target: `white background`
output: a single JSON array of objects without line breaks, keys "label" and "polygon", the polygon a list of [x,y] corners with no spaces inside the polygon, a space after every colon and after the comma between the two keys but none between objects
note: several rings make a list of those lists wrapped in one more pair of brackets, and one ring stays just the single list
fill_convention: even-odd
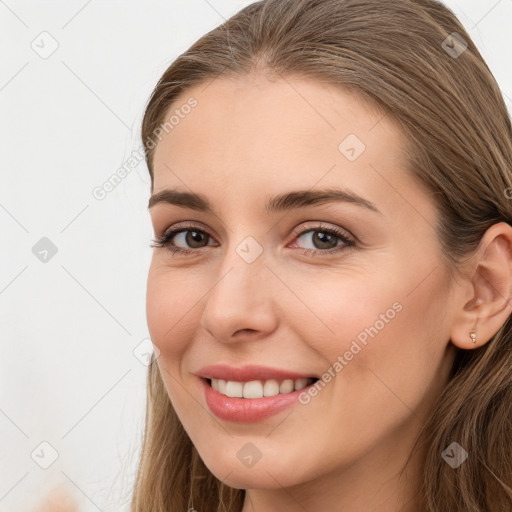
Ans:
[{"label": "white background", "polygon": [[[127,511],[143,427],[146,366],[132,353],[148,335],[145,313],[145,282],[150,259],[152,230],[147,206],[150,180],[143,162],[101,201],[91,195],[94,188],[101,185],[140,147],[139,134],[142,111],[155,83],[168,65],[199,37],[251,1],[203,0],[136,1],[132,0],[30,1],[0,0],[0,139],[1,143],[0,190],[1,261],[0,268],[1,343],[0,362],[0,512],[30,511],[49,489],[59,486],[75,495],[83,511]],[[512,106],[512,71],[509,58],[512,47],[512,0],[460,0],[447,2],[467,28],[501,86],[510,110]],[[33,246],[45,236],[57,247],[57,253],[43,263],[32,251]],[[58,44],[58,49],[44,60],[30,45],[51,49],[52,40],[40,33],[46,30]],[[59,456],[47,470],[37,465],[51,462],[52,450]]]}]

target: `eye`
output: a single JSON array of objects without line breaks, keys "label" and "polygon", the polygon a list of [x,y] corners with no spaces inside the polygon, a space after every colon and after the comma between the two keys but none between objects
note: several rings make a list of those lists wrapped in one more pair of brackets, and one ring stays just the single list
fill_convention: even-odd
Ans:
[{"label": "eye", "polygon": [[151,247],[166,248],[173,253],[182,254],[194,253],[196,249],[200,249],[209,245],[207,242],[212,237],[205,231],[197,227],[196,225],[191,224],[189,225],[183,226],[164,232],[161,236],[156,236]]},{"label": "eye", "polygon": [[[356,245],[355,241],[339,228],[335,227],[320,226],[308,227],[301,227],[297,229],[293,233],[297,240],[304,239],[309,243],[310,247],[298,247],[305,255],[314,255],[334,253]],[[206,231],[193,224],[189,224],[166,231],[161,236],[156,236],[151,247],[166,248],[173,254],[188,254],[197,253],[197,250],[210,246],[217,246],[208,243],[212,238]]]},{"label": "eye", "polygon": [[302,252],[306,254],[322,254],[338,252],[347,247],[355,246],[355,241],[348,236],[340,229],[336,227],[328,227],[320,225],[313,227],[302,227],[293,232],[296,238],[305,240],[310,247],[302,247]]}]

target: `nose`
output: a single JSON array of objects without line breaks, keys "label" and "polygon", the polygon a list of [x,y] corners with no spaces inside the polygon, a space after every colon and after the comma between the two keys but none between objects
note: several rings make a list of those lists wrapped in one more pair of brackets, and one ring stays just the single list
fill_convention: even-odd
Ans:
[{"label": "nose", "polygon": [[238,254],[234,253],[222,263],[213,285],[207,296],[201,320],[201,326],[213,337],[218,341],[224,343],[239,342],[243,340],[257,340],[265,337],[272,333],[277,327],[278,321],[275,299],[277,290],[272,289],[276,284],[276,279],[266,266],[265,259],[262,254],[255,262],[247,263]]}]

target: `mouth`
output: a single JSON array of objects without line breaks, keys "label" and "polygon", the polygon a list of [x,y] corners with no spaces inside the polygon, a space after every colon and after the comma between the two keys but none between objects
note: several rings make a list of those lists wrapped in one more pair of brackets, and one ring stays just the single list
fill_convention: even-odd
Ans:
[{"label": "mouth", "polygon": [[246,382],[227,380],[215,378],[209,378],[203,379],[209,387],[218,393],[227,397],[233,398],[256,399],[260,399],[266,397],[273,397],[279,395],[283,395],[298,391],[312,385],[320,379],[313,377],[302,377],[295,379],[283,379],[279,380],[275,379],[259,380],[246,381]]},{"label": "mouth", "polygon": [[257,380],[239,381],[221,379],[213,377],[202,377],[198,379],[202,385],[205,403],[211,412],[221,420],[245,424],[264,421],[290,407],[296,406],[300,402],[300,395],[308,392],[310,388],[316,384],[319,378],[307,377]]},{"label": "mouth", "polygon": [[204,367],[195,373],[201,385],[204,399],[206,405],[214,415],[223,420],[240,423],[247,423],[263,421],[301,402],[300,397],[303,393],[308,393],[309,389],[320,379],[314,375],[293,371],[289,369],[256,365],[249,365],[238,367],[225,364],[216,364]]}]

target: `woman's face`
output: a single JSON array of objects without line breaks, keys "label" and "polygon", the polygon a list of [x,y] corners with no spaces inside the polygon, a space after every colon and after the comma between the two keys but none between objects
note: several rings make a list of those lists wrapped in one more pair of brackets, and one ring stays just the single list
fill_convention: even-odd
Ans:
[{"label": "woman's face", "polygon": [[[154,157],[154,197],[150,211],[156,237],[180,229],[165,247],[155,247],[147,285],[147,317],[151,338],[159,351],[158,366],[173,405],[183,425],[209,470],[233,488],[272,489],[343,477],[344,486],[362,476],[372,490],[398,473],[427,414],[446,382],[454,353],[449,340],[454,311],[450,301],[449,276],[441,261],[440,247],[434,232],[436,213],[432,199],[407,172],[402,134],[391,120],[350,93],[312,81],[294,80],[271,82],[261,77],[231,79],[223,77],[183,92],[165,119],[176,111],[173,126],[157,145]],[[172,253],[173,248],[185,249],[187,253]]]}]

